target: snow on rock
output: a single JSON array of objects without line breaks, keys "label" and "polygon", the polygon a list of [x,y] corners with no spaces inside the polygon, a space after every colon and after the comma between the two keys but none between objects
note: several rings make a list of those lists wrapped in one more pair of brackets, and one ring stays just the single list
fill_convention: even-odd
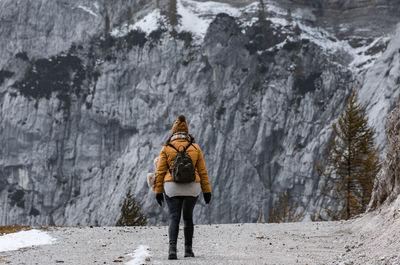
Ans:
[{"label": "snow on rock", "polygon": [[133,253],[128,256],[133,256],[133,259],[128,262],[124,263],[127,265],[138,265],[145,264],[147,260],[148,262],[150,257],[149,247],[145,245],[140,245]]},{"label": "snow on rock", "polygon": [[[340,52],[347,55],[350,68],[355,72],[362,72],[369,68],[373,63],[383,52],[378,52],[371,55],[366,52],[375,46],[388,41],[389,37],[381,37],[377,38],[368,45],[355,48],[350,46],[348,40],[343,40],[339,41],[333,34],[322,28],[318,27],[313,27],[307,24],[310,19],[305,19],[306,14],[312,12],[308,9],[297,9],[293,14],[293,22],[289,23],[286,18],[287,14],[287,10],[278,6],[272,1],[267,1],[265,5],[266,19],[272,22],[275,28],[279,26],[279,30],[283,32],[289,32],[288,27],[297,25],[301,30],[301,39],[308,39],[318,45],[327,52]],[[229,4],[211,1],[201,2],[190,0],[177,0],[177,10],[179,21],[177,27],[177,31],[187,31],[192,33],[195,40],[198,45],[204,39],[207,29],[217,14],[224,13],[236,18],[243,28],[253,25],[257,20],[256,15],[259,11],[259,2],[254,2],[240,8],[234,7]],[[122,27],[113,29],[111,35],[115,37],[120,37],[126,35],[129,31],[140,29],[148,34],[162,25],[167,25],[167,18],[161,14],[160,9],[156,8],[132,25],[124,24]],[[279,49],[289,41],[294,40],[290,37],[269,50],[275,48]],[[244,14],[254,14],[250,19],[245,17]]]},{"label": "snow on rock", "polygon": [[347,47],[347,51],[352,55],[354,59],[350,64],[350,68],[356,73],[360,74],[374,65],[374,62],[383,55],[383,50],[379,51],[375,53],[371,53],[371,50],[379,46],[384,46],[390,41],[390,37],[386,36],[381,37],[377,38],[368,45],[363,46],[356,48],[351,48],[349,44]]},{"label": "snow on rock", "polygon": [[98,2],[94,2],[93,4],[97,11],[98,10],[99,12],[100,8],[99,3]]},{"label": "snow on rock", "polygon": [[[197,39],[203,39],[210,23],[212,19],[210,18],[205,19],[200,17],[201,11],[205,11],[201,9],[197,10],[196,6],[201,7],[203,6],[198,4],[206,4],[210,2],[201,3],[197,3],[193,1],[177,1],[177,8],[178,12],[181,16],[180,24],[179,26],[179,30],[184,31],[192,32]],[[211,2],[212,4],[216,4],[215,2]],[[228,6],[230,5],[224,4]]]},{"label": "snow on rock", "polygon": [[[375,34],[359,46],[349,45],[347,39],[337,38],[328,28],[316,27],[300,18],[308,15],[305,11],[293,12],[293,23],[284,18],[287,12],[268,1],[265,6],[270,27],[266,36],[259,41],[258,2],[239,8],[221,3],[178,0],[178,30],[193,32],[195,41],[204,37],[204,44],[186,47],[167,33],[167,39],[157,43],[146,37],[140,45],[130,38],[107,42],[92,36],[104,33],[104,20],[99,17],[89,22],[83,20],[72,7],[62,7],[66,23],[42,13],[43,5],[15,8],[11,4],[5,13],[0,7],[0,20],[9,21],[10,30],[1,32],[0,44],[0,64],[12,58],[5,68],[16,73],[0,86],[0,143],[4,143],[0,151],[0,197],[3,204],[0,208],[0,223],[59,224],[69,225],[80,224],[114,225],[127,188],[131,186],[151,224],[167,223],[166,210],[155,204],[153,192],[147,188],[145,174],[154,168],[152,163],[178,114],[184,109],[190,121],[190,129],[205,151],[205,157],[214,194],[220,199],[207,206],[200,202],[194,213],[197,223],[254,222],[262,214],[267,220],[269,210],[284,191],[290,189],[292,200],[309,214],[314,213],[314,203],[320,195],[314,161],[321,158],[332,133],[331,125],[342,111],[351,89],[375,87],[364,83],[365,69],[370,68],[365,82],[376,82],[372,69],[376,68],[380,84],[396,79],[398,55],[393,56],[393,63],[373,59],[385,51],[378,49],[387,37]],[[88,70],[81,89],[66,95],[53,92],[51,98],[39,97],[34,100],[10,87],[12,83],[22,81],[26,67],[35,63],[16,58],[7,51],[27,51],[28,56],[49,61],[50,56],[68,48],[73,40],[79,48],[72,52]],[[133,22],[114,29],[111,34],[116,37],[124,36],[132,29],[140,29],[148,34],[161,25],[168,26],[167,18],[161,10],[152,8],[150,2],[136,10],[132,17]],[[116,0],[108,6],[113,14],[109,25],[124,23],[128,2]],[[370,104],[390,106],[395,94],[388,93],[383,97],[375,97],[382,103],[374,103],[376,90],[366,91]],[[26,9],[31,10],[24,25],[11,18]],[[63,25],[62,29],[43,31],[30,25]],[[129,42],[136,48],[120,49],[125,40]],[[382,109],[377,117],[376,121],[384,120],[386,109]],[[100,15],[99,5],[94,2],[93,10]],[[49,11],[54,1],[44,1]],[[296,23],[300,29],[300,35],[294,31]],[[60,98],[69,100],[64,107]],[[241,200],[249,195],[253,195],[250,200]],[[216,16],[220,11],[229,14]],[[359,77],[360,85],[353,85]],[[14,36],[11,32],[17,32],[27,29]]]},{"label": "snow on rock", "polygon": [[81,5],[79,5],[78,8],[79,8],[96,17],[97,17],[97,14],[92,10],[88,7]]},{"label": "snow on rock", "polygon": [[115,28],[111,31],[110,35],[114,37],[121,37],[126,35],[129,31],[134,30],[140,30],[148,34],[152,31],[156,29],[160,26],[160,24],[165,18],[161,16],[160,9],[155,9],[149,13],[135,23],[131,25],[125,24],[120,28]]},{"label": "snow on rock", "polygon": [[[232,16],[236,17],[240,16],[243,10],[247,10],[250,7],[254,6],[254,3],[250,4],[243,8],[236,8],[228,4],[224,3],[211,1],[201,2],[190,0],[179,0],[178,2],[182,7],[187,9],[191,11],[191,13],[195,14],[199,17],[214,16],[221,12],[226,13]],[[210,20],[214,17],[206,19]],[[179,14],[179,9],[178,12]]]},{"label": "snow on rock", "polygon": [[[240,16],[242,10],[231,6],[228,4],[210,1],[204,2],[198,2],[190,0],[177,0],[177,12],[179,15],[179,20],[178,31],[187,31],[192,32],[196,40],[203,39],[209,25],[217,14],[223,12],[235,17]],[[161,15],[160,9],[155,9],[149,13],[132,25],[125,24],[120,28],[115,28],[111,33],[112,36],[119,37],[126,35],[131,30],[139,29],[147,33],[147,34],[161,26],[161,23],[166,24],[166,18]],[[255,4],[250,4],[247,8],[251,8]]]},{"label": "snow on rock", "polygon": [[0,237],[0,252],[6,251],[10,251],[15,250],[26,247],[30,247],[40,245],[52,244],[56,239],[50,236],[45,232],[38,230],[35,229],[27,231],[22,231],[1,236]]},{"label": "snow on rock", "polygon": [[377,132],[376,143],[382,147],[385,145],[385,129],[386,114],[394,109],[399,94],[400,86],[400,25],[391,40],[387,49],[376,61],[367,72],[362,86],[359,91],[359,97],[362,102],[367,105],[367,110],[369,118],[369,122],[375,127]]}]

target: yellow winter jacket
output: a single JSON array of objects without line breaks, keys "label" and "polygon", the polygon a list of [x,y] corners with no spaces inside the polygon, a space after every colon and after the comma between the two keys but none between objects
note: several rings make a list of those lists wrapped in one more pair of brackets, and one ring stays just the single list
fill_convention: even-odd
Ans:
[{"label": "yellow winter jacket", "polygon": [[[169,181],[173,181],[172,177],[167,167],[167,162],[171,170],[172,170],[177,151],[173,148],[169,146],[163,146],[162,150],[161,150],[157,167],[155,181],[155,194],[164,193],[163,183]],[[207,193],[211,192],[211,187],[210,185],[206,167],[201,149],[195,142],[186,151],[191,158],[195,169],[196,177],[195,182],[200,182],[203,193]],[[189,141],[185,139],[175,139],[169,143],[179,150],[189,145]]]}]

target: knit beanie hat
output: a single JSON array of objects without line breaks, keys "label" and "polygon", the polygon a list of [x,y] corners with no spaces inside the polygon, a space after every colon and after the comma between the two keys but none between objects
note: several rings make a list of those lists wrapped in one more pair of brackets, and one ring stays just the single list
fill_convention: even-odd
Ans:
[{"label": "knit beanie hat", "polygon": [[183,132],[187,134],[188,134],[188,126],[186,122],[185,116],[181,114],[175,122],[172,129],[172,134],[174,134],[178,132]]}]

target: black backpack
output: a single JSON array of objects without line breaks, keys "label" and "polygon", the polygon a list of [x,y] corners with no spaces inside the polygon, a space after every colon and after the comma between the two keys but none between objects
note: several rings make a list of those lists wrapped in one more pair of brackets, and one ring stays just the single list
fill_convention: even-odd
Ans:
[{"label": "black backpack", "polygon": [[182,150],[184,151],[180,151],[171,144],[167,144],[170,146],[175,149],[177,153],[172,170],[169,167],[167,162],[167,165],[168,169],[172,176],[174,182],[181,183],[187,183],[195,181],[196,176],[195,173],[195,168],[193,164],[192,160],[188,153],[186,153],[186,150],[192,145],[192,141],[187,147]]}]

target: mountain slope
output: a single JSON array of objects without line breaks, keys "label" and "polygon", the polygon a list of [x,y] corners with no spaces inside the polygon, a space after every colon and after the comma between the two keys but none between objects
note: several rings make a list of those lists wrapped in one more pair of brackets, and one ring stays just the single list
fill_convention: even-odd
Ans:
[{"label": "mountain slope", "polygon": [[[253,222],[260,216],[266,221],[270,209],[284,192],[289,188],[292,202],[297,202],[308,219],[319,206],[318,176],[315,169],[315,159],[321,159],[331,136],[331,124],[341,112],[351,89],[361,89],[364,101],[370,104],[372,122],[376,122],[379,142],[384,146],[381,122],[395,101],[399,90],[387,85],[386,97],[377,97],[370,93],[371,80],[393,84],[396,70],[373,80],[374,73],[394,66],[386,58],[400,47],[394,35],[348,36],[343,40],[330,31],[316,26],[295,12],[291,21],[286,18],[287,10],[272,2],[265,3],[266,20],[258,21],[258,7],[255,3],[239,8],[212,2],[201,3],[186,0],[177,2],[178,20],[174,34],[164,7],[153,9],[151,3],[143,2],[131,22],[125,21],[123,11],[128,3],[109,4],[106,16],[95,11],[96,7],[77,1],[72,4],[88,18],[97,20],[97,27],[87,21],[82,23],[93,30],[93,34],[67,41],[60,46],[49,38],[51,48],[40,49],[26,43],[14,51],[5,52],[0,81],[0,179],[0,224],[82,224],[113,225],[117,221],[123,198],[128,187],[132,188],[151,224],[166,223],[165,209],[159,208],[146,184],[146,174],[154,170],[152,161],[158,154],[177,116],[183,113],[188,117],[189,128],[204,152],[214,196],[209,208],[201,200],[194,211],[198,223]],[[109,13],[109,34],[104,34],[104,24]],[[79,24],[69,23],[66,32],[72,32]],[[386,106],[379,111],[374,110],[374,105]],[[11,2],[3,0],[0,4],[9,6]]]}]

